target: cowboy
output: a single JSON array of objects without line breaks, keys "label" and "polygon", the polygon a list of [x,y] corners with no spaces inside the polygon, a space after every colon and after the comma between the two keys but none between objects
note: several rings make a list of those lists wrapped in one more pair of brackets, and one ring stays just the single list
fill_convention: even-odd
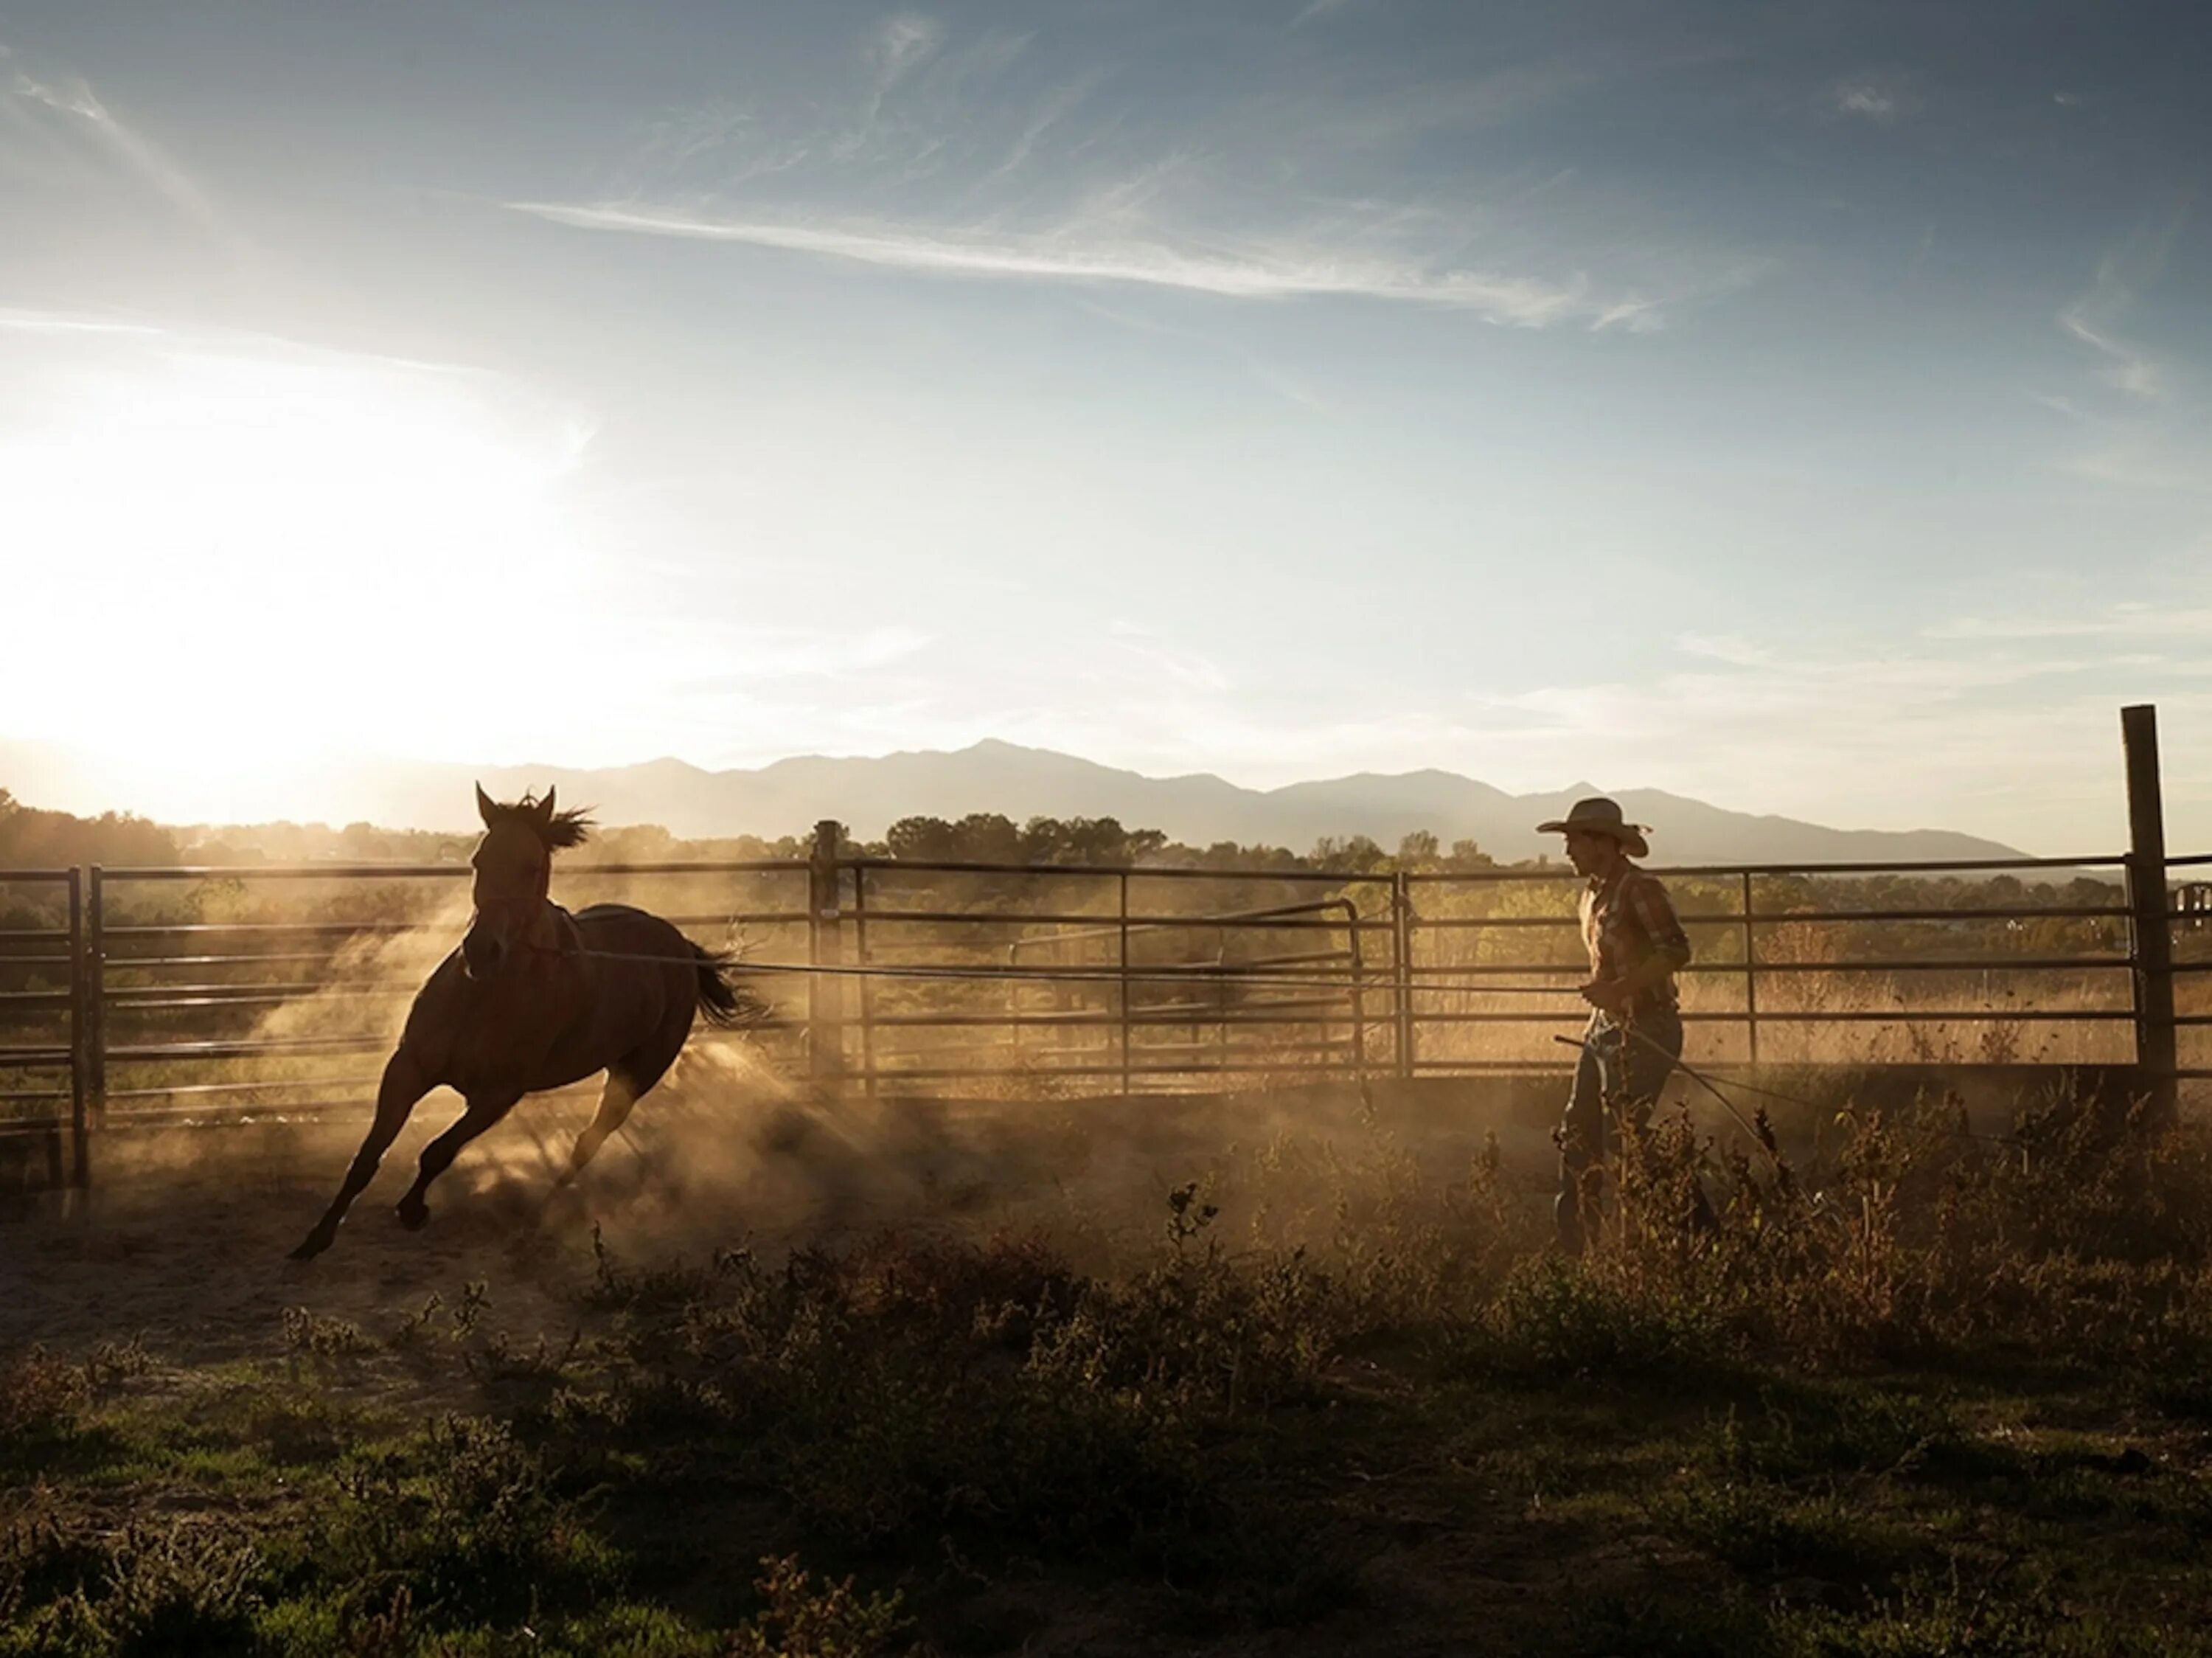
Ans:
[{"label": "cowboy", "polygon": [[1618,1131],[1616,1118],[1640,1125],[1682,1051],[1683,1030],[1673,977],[1691,960],[1691,948],[1662,884],[1630,860],[1649,855],[1648,826],[1627,823],[1617,802],[1598,796],[1577,802],[1565,818],[1539,825],[1539,833],[1563,832],[1569,861],[1587,882],[1578,902],[1581,925],[1591,973],[1578,992],[1594,1009],[1583,1039],[1582,1055],[1559,1131],[1560,1184],[1554,1211],[1559,1244],[1569,1253],[1579,1253],[1584,1242],[1583,1208],[1593,1172]]}]

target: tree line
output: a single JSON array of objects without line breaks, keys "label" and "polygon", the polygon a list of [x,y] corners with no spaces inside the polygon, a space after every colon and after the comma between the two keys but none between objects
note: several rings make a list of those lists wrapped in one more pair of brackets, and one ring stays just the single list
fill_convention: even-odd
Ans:
[{"label": "tree line", "polygon": [[79,817],[64,812],[26,807],[4,789],[0,789],[0,867],[14,869],[58,869],[96,864],[125,867],[168,866],[179,862],[179,844],[174,830],[134,814],[109,812],[96,817]]},{"label": "tree line", "polygon": [[[1391,850],[1368,836],[1323,837],[1304,853],[1280,845],[1224,840],[1194,847],[1154,828],[1128,827],[1115,818],[1031,816],[1020,823],[1000,813],[973,813],[954,820],[918,814],[896,820],[880,838],[843,837],[839,855],[921,863],[969,863],[1088,867],[1190,867],[1263,872],[1316,871],[1353,875],[1386,874],[1395,869],[1461,871],[1497,867],[1473,840],[1461,839],[1445,848],[1432,832],[1410,833]],[[215,864],[321,862],[434,863],[465,862],[476,842],[473,833],[387,829],[362,821],[343,826],[281,822],[189,831],[180,854],[185,862]],[[657,824],[601,826],[583,848],[562,856],[566,867],[611,863],[805,860],[813,849],[812,833],[684,838]],[[166,856],[146,858],[149,863],[177,863],[180,853],[173,846]]]}]

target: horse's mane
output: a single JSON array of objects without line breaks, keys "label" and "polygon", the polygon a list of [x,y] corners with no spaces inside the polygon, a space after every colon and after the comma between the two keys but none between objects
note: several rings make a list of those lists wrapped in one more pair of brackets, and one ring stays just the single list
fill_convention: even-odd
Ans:
[{"label": "horse's mane", "polygon": [[534,794],[526,793],[520,801],[510,803],[493,802],[489,809],[490,819],[517,823],[538,837],[548,852],[573,848],[585,843],[593,825],[590,807],[558,810],[549,820],[542,816],[539,800]]}]

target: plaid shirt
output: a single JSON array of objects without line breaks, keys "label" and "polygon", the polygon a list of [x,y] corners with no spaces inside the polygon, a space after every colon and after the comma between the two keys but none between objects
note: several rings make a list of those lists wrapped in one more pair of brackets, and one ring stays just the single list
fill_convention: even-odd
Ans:
[{"label": "plaid shirt", "polygon": [[1637,995],[1628,1009],[1629,1015],[1679,1005],[1671,976],[1691,960],[1691,948],[1663,885],[1658,879],[1623,858],[1608,881],[1590,880],[1581,897],[1579,911],[1593,979],[1619,979],[1657,955],[1668,960],[1668,974]]}]

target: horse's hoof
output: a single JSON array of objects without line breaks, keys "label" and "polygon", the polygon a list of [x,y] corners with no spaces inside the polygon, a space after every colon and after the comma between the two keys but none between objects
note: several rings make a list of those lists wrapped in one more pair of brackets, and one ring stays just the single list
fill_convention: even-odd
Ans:
[{"label": "horse's hoof", "polygon": [[329,1248],[334,1240],[331,1236],[319,1232],[311,1232],[306,1239],[287,1255],[289,1261],[301,1262],[310,1261]]},{"label": "horse's hoof", "polygon": [[429,1213],[426,1204],[417,1203],[411,1204],[403,1202],[396,1209],[396,1215],[403,1228],[411,1232],[419,1230],[428,1222]]}]

